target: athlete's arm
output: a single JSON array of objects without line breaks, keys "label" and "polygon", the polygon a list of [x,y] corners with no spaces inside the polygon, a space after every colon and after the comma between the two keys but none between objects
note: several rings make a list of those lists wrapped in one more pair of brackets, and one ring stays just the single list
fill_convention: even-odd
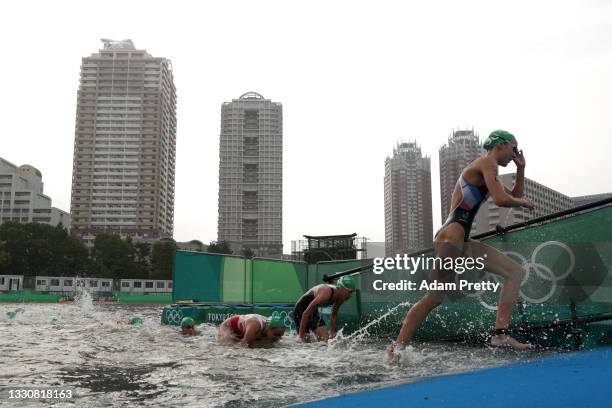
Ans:
[{"label": "athlete's arm", "polygon": [[523,154],[522,150],[519,150],[514,159],[514,161],[517,167],[516,176],[514,186],[511,194],[515,197],[522,197],[524,193],[524,181],[525,165],[526,163]]},{"label": "athlete's arm", "polygon": [[504,185],[504,191],[508,194],[514,197],[519,198],[523,197],[524,193],[523,194],[524,188],[524,169],[517,169],[516,179],[512,190]]},{"label": "athlete's arm", "polygon": [[331,288],[323,286],[325,287],[321,287],[317,290],[317,294],[313,300],[308,306],[302,315],[300,323],[299,334],[300,338],[306,341],[306,328],[308,324],[313,313],[319,305],[324,303],[326,299],[329,299],[331,292]]},{"label": "athlete's arm", "polygon": [[529,208],[533,208],[533,205],[528,198],[518,198],[506,192],[504,185],[497,179],[497,163],[492,159],[485,158],[481,163],[480,168],[482,172],[484,180],[493,202],[500,207],[519,207],[523,206]]},{"label": "athlete's arm", "polygon": [[241,346],[252,347],[254,343],[257,339],[260,331],[260,327],[259,322],[254,319],[250,319],[245,322],[245,333],[242,340],[240,342]]}]

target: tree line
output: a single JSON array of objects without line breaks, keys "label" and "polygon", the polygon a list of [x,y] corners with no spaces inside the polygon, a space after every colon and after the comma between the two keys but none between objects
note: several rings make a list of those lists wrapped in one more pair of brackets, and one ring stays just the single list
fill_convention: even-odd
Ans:
[{"label": "tree line", "polygon": [[30,223],[24,224],[8,221],[0,224],[0,274],[32,276],[90,276],[123,279],[127,278],[144,279],[172,279],[173,257],[177,246],[175,241],[170,239],[153,242],[133,242],[129,237],[124,239],[115,234],[98,234],[90,251],[79,239],[71,236],[61,224],[55,227],[38,223]]}]

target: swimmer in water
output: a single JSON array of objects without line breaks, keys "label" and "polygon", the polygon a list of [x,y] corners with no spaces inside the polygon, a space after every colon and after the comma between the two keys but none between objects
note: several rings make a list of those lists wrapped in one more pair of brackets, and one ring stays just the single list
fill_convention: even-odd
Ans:
[{"label": "swimmer in water", "polygon": [[[310,331],[314,332],[318,341],[325,341],[335,336],[335,332],[338,312],[341,305],[350,298],[356,290],[356,284],[354,279],[351,275],[346,275],[337,280],[337,285],[321,284],[313,287],[298,300],[294,308],[294,318],[299,337],[304,341],[308,342],[311,340],[310,335]],[[328,335],[326,324],[318,312],[318,307],[328,306],[333,305],[330,321],[330,330]]]},{"label": "swimmer in water", "polygon": [[181,327],[180,334],[185,335],[198,335],[199,333],[195,328],[195,322],[193,318],[189,317],[184,317],[181,321],[180,325]]},{"label": "swimmer in water", "polygon": [[130,319],[128,323],[131,325],[141,325],[143,322],[142,318],[135,316],[131,318]]},{"label": "swimmer in water", "polygon": [[6,316],[10,319],[12,319],[16,317],[18,313],[22,313],[26,310],[22,308],[18,308],[13,311],[8,311],[6,312]]},{"label": "swimmer in water", "polygon": [[[484,259],[484,269],[504,278],[503,288],[499,299],[494,333],[489,344],[496,346],[507,346],[517,349],[530,348],[529,344],[522,343],[510,336],[508,329],[513,309],[516,303],[522,281],[526,273],[523,267],[496,249],[469,238],[472,223],[480,206],[490,195],[494,204],[501,207],[523,207],[532,210],[534,206],[531,200],[524,196],[524,177],[526,161],[522,151],[518,149],[517,141],[513,135],[503,130],[496,130],[489,135],[483,146],[488,154],[471,162],[462,172],[455,186],[451,201],[451,211],[448,218],[434,238],[434,248],[438,257],[459,256],[467,252],[470,257]],[[446,292],[438,290],[430,290],[415,304],[408,311],[397,339],[387,350],[391,361],[397,361],[396,350],[405,348],[418,327],[431,311],[442,303]],[[498,180],[498,166],[506,167],[513,160],[517,168],[515,182],[511,191]],[[430,280],[441,282],[454,280],[454,270],[434,270],[430,274]]]},{"label": "swimmer in water", "polygon": [[273,313],[271,317],[267,317],[257,314],[250,314],[233,316],[225,320],[220,326],[217,340],[224,344],[239,344],[243,346],[250,347],[272,344],[279,341],[285,333],[285,327],[283,319],[277,313]]},{"label": "swimmer in water", "polygon": [[134,316],[127,320],[123,320],[117,321],[117,325],[118,324],[135,325],[136,326],[144,324],[142,318],[135,316]]}]

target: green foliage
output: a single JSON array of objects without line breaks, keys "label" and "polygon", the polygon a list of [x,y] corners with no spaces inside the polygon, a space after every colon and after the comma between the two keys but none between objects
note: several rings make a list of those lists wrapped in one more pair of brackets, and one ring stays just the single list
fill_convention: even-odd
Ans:
[{"label": "green foliage", "polygon": [[89,267],[89,263],[87,250],[79,240],[69,236],[65,228],[61,225],[54,227],[44,224],[36,223],[22,224],[14,222],[5,222],[0,225],[0,244],[6,255],[0,257],[0,272],[28,276],[42,275],[61,276],[73,276],[85,272]]},{"label": "green foliage", "polygon": [[0,247],[0,271],[6,268],[10,263],[10,255],[7,251]]},{"label": "green foliage", "polygon": [[196,251],[201,252],[204,250],[204,245],[201,241],[197,240],[192,240],[188,243],[194,246]]},{"label": "green foliage", "polygon": [[173,240],[161,240],[163,241],[158,241],[153,244],[151,258],[151,279],[165,279],[169,280],[172,279],[172,272],[173,268],[174,254],[177,248],[176,242]]},{"label": "green foliage", "polygon": [[80,240],[70,236],[63,226],[52,227],[46,224],[36,223],[23,224],[9,221],[0,224],[0,273],[22,275],[29,277],[34,276],[93,276],[120,279],[130,278],[141,279],[172,279],[173,258],[177,247],[173,239],[154,242],[133,242],[131,238],[123,239],[117,235],[103,233],[96,236],[90,253]]},{"label": "green foliage", "polygon": [[147,242],[139,242],[134,245],[134,249],[135,261],[144,265],[149,265],[149,259],[151,255],[151,244]]},{"label": "green foliage", "polygon": [[109,234],[98,234],[94,241],[94,246],[91,255],[96,267],[96,276],[110,278],[118,278],[125,277],[130,270],[131,263],[133,255],[133,250],[131,242],[124,241],[120,236]]},{"label": "green foliage", "polygon": [[241,252],[241,255],[246,258],[248,259],[252,259],[255,255],[254,251],[252,249],[248,248],[243,248]]},{"label": "green foliage", "polygon": [[208,252],[212,253],[227,254],[233,254],[233,252],[230,247],[228,243],[224,241],[214,242],[215,241],[211,242],[208,248]]}]

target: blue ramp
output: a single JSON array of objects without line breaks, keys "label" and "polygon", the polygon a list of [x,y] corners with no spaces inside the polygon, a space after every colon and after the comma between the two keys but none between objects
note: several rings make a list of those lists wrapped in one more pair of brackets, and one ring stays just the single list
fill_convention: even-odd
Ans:
[{"label": "blue ramp", "polygon": [[333,407],[429,407],[475,408],[524,407],[595,407],[599,408],[612,407],[612,347],[557,355],[530,362],[520,363],[480,371],[437,377],[414,383],[335,397],[304,404],[299,406],[328,408]]}]

